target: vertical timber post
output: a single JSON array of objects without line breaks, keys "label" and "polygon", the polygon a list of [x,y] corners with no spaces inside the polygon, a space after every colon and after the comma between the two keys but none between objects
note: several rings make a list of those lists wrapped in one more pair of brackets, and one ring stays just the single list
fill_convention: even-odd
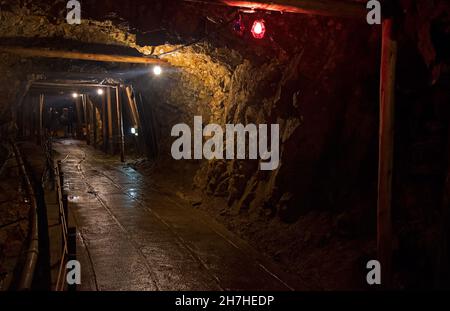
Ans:
[{"label": "vertical timber post", "polygon": [[81,103],[79,98],[78,96],[75,100],[75,105],[77,117],[77,139],[82,139],[83,135],[82,124],[82,116],[83,118],[82,111]]},{"label": "vertical timber post", "polygon": [[43,119],[44,101],[44,94],[40,94],[39,103],[39,138],[38,140],[40,145],[42,143],[42,139],[44,134],[43,131],[44,126],[43,125]]},{"label": "vertical timber post", "polygon": [[90,126],[88,109],[87,96],[86,94],[82,94],[81,96],[82,100],[84,117],[84,123],[86,130],[86,139],[87,145],[90,145],[90,131],[89,126]]},{"label": "vertical timber post", "polygon": [[142,142],[145,141],[140,120],[140,119],[136,103],[136,100],[132,89],[131,86],[128,86],[124,88],[127,96],[129,107],[133,121],[133,126],[137,128],[139,135],[137,139],[135,139],[136,143],[136,147],[139,151],[139,152],[143,149],[142,146]]},{"label": "vertical timber post", "polygon": [[108,133],[107,137],[108,137],[107,141],[108,145],[108,151],[111,155],[112,154],[114,153],[113,134],[113,125],[112,118],[113,120],[112,111],[111,92],[111,88],[107,87],[106,97],[107,101],[107,121]]},{"label": "vertical timber post", "polygon": [[92,116],[92,124],[93,140],[93,144],[94,148],[97,148],[97,113],[96,104],[91,99]]},{"label": "vertical timber post", "polygon": [[121,162],[125,162],[124,155],[124,140],[123,119],[123,115],[122,102],[120,97],[119,90],[122,87],[118,85],[115,87],[116,97],[117,118],[118,130],[118,139],[120,151],[120,156]]},{"label": "vertical timber post", "polygon": [[106,93],[105,96],[102,96],[101,100],[101,104],[102,128],[102,136],[103,150],[106,154],[107,150],[107,118],[106,101],[106,97],[105,99]]},{"label": "vertical timber post", "polygon": [[33,131],[34,141],[38,144],[40,143],[39,132],[39,113],[40,99],[40,95],[36,105],[36,98],[32,109],[33,113],[32,117],[33,123]]},{"label": "vertical timber post", "polygon": [[394,134],[395,92],[396,71],[397,53],[397,43],[394,34],[394,22],[392,18],[388,18],[383,21],[382,26],[382,48],[380,78],[380,113],[379,136],[379,154],[378,177],[377,227],[377,243],[378,255],[381,266],[381,280],[383,287],[389,288],[391,284],[392,270],[391,264],[392,252],[392,234],[391,209],[394,142]]}]

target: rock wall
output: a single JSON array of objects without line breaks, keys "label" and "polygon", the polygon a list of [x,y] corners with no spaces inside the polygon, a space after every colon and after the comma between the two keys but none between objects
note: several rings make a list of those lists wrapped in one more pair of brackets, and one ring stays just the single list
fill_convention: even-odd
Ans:
[{"label": "rock wall", "polygon": [[[368,28],[355,34],[350,30],[355,26],[354,22],[304,16],[298,18],[304,26],[328,31],[306,32],[292,38],[298,46],[281,58],[271,58],[267,55],[245,57],[234,50],[219,48],[206,44],[185,48],[175,55],[168,55],[168,60],[178,67],[166,77],[153,79],[146,89],[149,98],[159,98],[152,102],[164,125],[160,137],[166,142],[162,154],[170,159],[170,144],[175,139],[170,137],[171,125],[182,122],[192,125],[194,115],[202,115],[204,123],[230,124],[280,124],[281,148],[281,164],[277,170],[270,172],[260,171],[257,160],[203,161],[194,178],[195,184],[209,194],[226,197],[231,208],[241,209],[256,208],[267,208],[287,221],[294,221],[300,211],[319,206],[323,208],[335,204],[351,193],[360,176],[359,168],[367,161],[374,160],[369,152],[375,152],[377,125],[377,92],[378,34]],[[327,198],[320,198],[320,204],[314,196],[330,189]],[[362,145],[361,150],[352,150],[354,145]],[[322,154],[331,154],[327,159]]]}]

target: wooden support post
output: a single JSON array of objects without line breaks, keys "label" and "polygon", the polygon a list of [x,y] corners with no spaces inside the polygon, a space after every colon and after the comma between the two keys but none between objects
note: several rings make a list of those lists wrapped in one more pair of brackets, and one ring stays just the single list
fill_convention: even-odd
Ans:
[{"label": "wooden support post", "polygon": [[105,96],[102,96],[102,104],[101,108],[102,108],[101,112],[102,122],[102,136],[103,150],[106,154],[107,150],[107,137],[108,133],[107,128],[107,113],[106,100]]},{"label": "wooden support post", "polygon": [[[39,129],[39,115],[40,99],[40,95],[39,98],[35,99],[35,102],[33,106],[33,113],[32,117],[33,121],[33,133],[34,139],[37,144],[40,144]],[[37,104],[36,102],[37,100]]]},{"label": "wooden support post", "polygon": [[380,107],[379,152],[378,183],[377,230],[377,241],[378,255],[381,266],[382,284],[385,288],[389,288],[391,284],[391,279],[392,235],[391,212],[392,186],[393,165],[394,135],[395,90],[397,51],[397,43],[394,37],[394,23],[392,17],[383,21],[382,26],[382,49],[380,79]]},{"label": "wooden support post", "polygon": [[29,101],[27,108],[27,136],[30,140],[32,139],[34,134],[33,131],[34,126],[33,125],[34,121],[33,120],[34,100],[34,96],[30,96]]},{"label": "wooden support post", "polygon": [[29,116],[30,106],[31,96],[28,96],[26,100],[26,103],[23,108],[23,128],[24,128],[23,132],[23,136],[25,137],[29,137],[30,131],[30,123]]},{"label": "wooden support post", "polygon": [[24,135],[24,108],[23,101],[22,103],[16,110],[16,115],[18,130],[18,135],[19,137],[23,137]]},{"label": "wooden support post", "polygon": [[34,138],[34,110],[35,100],[35,96],[33,96],[30,98],[30,102],[28,107],[28,111],[27,120],[29,125],[28,126],[28,136],[30,140],[33,140]]},{"label": "wooden support post", "polygon": [[27,100],[29,95],[28,91],[29,91],[31,84],[29,81],[26,84],[25,89],[23,93],[20,97],[16,106],[13,106],[12,110],[13,114],[12,118],[16,123],[18,127],[18,133],[19,137],[24,137],[25,133],[26,133],[25,128],[25,118],[25,106],[24,102],[26,103]]},{"label": "wooden support post", "polygon": [[86,93],[81,95],[83,108],[84,118],[84,124],[86,131],[86,139],[87,145],[90,145],[90,133],[88,115],[89,115],[88,110],[87,97]]},{"label": "wooden support post", "polygon": [[97,111],[95,103],[91,100],[90,100],[92,112],[92,124],[93,140],[93,144],[94,148],[97,148]]},{"label": "wooden support post", "polygon": [[121,86],[117,86],[115,87],[116,97],[116,103],[117,115],[118,135],[118,139],[120,152],[120,156],[121,162],[125,162],[124,156],[125,158],[124,152],[125,146],[124,138],[123,119],[123,115],[122,102],[120,96],[119,89],[120,91]]},{"label": "wooden support post", "polygon": [[107,117],[108,137],[107,142],[108,140],[108,151],[110,154],[114,154],[113,132],[113,115],[111,97],[111,88],[107,87],[106,91],[107,109]]},{"label": "wooden support post", "polygon": [[124,88],[126,92],[128,105],[131,113],[132,118],[133,126],[137,128],[138,134],[138,138],[137,136],[135,140],[137,149],[140,153],[143,149],[143,144],[145,141],[144,131],[142,129],[140,118],[137,107],[136,100],[133,93],[131,86],[128,86]]},{"label": "wooden support post", "polygon": [[77,137],[78,139],[82,139],[83,135],[82,125],[83,115],[83,111],[80,99],[78,96],[75,100],[75,104],[77,116]]},{"label": "wooden support post", "polygon": [[39,101],[39,110],[38,112],[39,116],[38,128],[39,126],[38,135],[38,143],[40,144],[42,143],[42,139],[44,135],[43,113],[44,109],[44,94],[40,94]]},{"label": "wooden support post", "polygon": [[137,126],[139,128],[141,127],[140,120],[138,112],[136,103],[133,94],[132,90],[130,86],[127,86],[125,89],[127,96],[130,110],[132,115],[133,121],[134,126]]}]

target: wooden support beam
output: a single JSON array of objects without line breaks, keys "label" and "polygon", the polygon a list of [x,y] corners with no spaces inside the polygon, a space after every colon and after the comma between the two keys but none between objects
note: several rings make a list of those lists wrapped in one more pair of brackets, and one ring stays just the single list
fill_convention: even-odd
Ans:
[{"label": "wooden support beam", "polygon": [[63,83],[54,82],[35,81],[31,82],[31,87],[48,88],[57,88],[59,92],[60,88],[70,88],[68,89],[77,88],[82,88],[101,87],[105,87],[109,86],[107,84],[91,83],[71,83],[67,82]]},{"label": "wooden support beam", "polygon": [[125,89],[128,101],[129,106],[133,120],[133,124],[139,128],[141,128],[140,120],[138,112],[137,107],[133,93],[132,88],[129,86],[128,85]]},{"label": "wooden support beam", "polygon": [[93,140],[93,144],[94,148],[97,148],[97,139],[98,141],[97,132],[97,109],[95,104],[91,99],[90,101],[91,105],[92,119],[92,124]]},{"label": "wooden support beam", "polygon": [[113,114],[111,96],[111,89],[109,86],[106,91],[107,109],[106,107],[107,113],[107,123],[108,133],[107,137],[108,151],[110,154],[114,154],[113,132]]},{"label": "wooden support beam", "polygon": [[106,100],[105,96],[102,96],[101,110],[102,124],[102,136],[103,150],[106,154],[108,149],[107,140],[108,133],[107,128],[107,111]]},{"label": "wooden support beam", "polygon": [[82,94],[81,96],[83,109],[83,113],[84,125],[86,130],[86,134],[85,138],[88,146],[89,144],[90,146],[90,137],[89,120],[88,116],[89,116],[87,99],[87,95],[86,94]]},{"label": "wooden support beam", "polygon": [[397,44],[394,34],[394,23],[392,17],[383,21],[382,26],[382,48],[380,78],[380,106],[379,151],[378,184],[377,229],[377,244],[379,260],[381,264],[382,280],[382,284],[385,288],[389,288],[391,284],[392,231],[391,214],[392,186],[393,164],[394,142],[394,134],[395,90],[396,72],[397,52]]},{"label": "wooden support beam", "polygon": [[41,144],[42,142],[42,138],[44,135],[43,112],[44,114],[44,94],[40,94],[39,98],[39,102],[38,119],[39,117],[38,126],[38,143]]},{"label": "wooden support beam", "polygon": [[263,10],[284,12],[291,13],[309,14],[325,16],[343,17],[350,18],[364,18],[364,21],[367,13],[365,2],[354,2],[338,0],[275,0],[271,1],[257,0],[221,0],[217,1],[205,0],[183,0],[187,2],[216,5],[223,5],[258,10]]},{"label": "wooden support beam", "polygon": [[139,115],[135,96],[133,90],[131,86],[126,86],[125,89],[128,101],[128,106],[130,110],[133,124],[133,126],[137,128],[138,130],[138,137],[135,137],[135,141],[137,150],[140,152],[144,150],[144,146],[146,139],[145,131],[143,130]]},{"label": "wooden support beam", "polygon": [[122,102],[120,97],[120,93],[119,93],[121,88],[120,86],[116,86],[115,88],[116,102],[117,115],[118,133],[118,139],[120,152],[120,156],[121,162],[125,162],[125,152],[124,154],[125,146],[124,138],[123,119],[123,115]]},{"label": "wooden support beam", "polygon": [[26,48],[14,46],[0,46],[0,52],[4,52],[21,56],[28,57],[56,58],[81,60],[105,62],[133,63],[148,64],[169,65],[165,60],[155,58],[136,56],[116,55],[102,54],[88,53],[68,51],[58,50],[52,50],[33,48]]},{"label": "wooden support beam", "polygon": [[39,104],[40,96],[39,98],[35,97],[32,109],[32,115],[31,117],[33,121],[33,136],[34,140],[38,145],[39,141],[39,128],[38,124],[39,120],[39,113],[38,115],[39,108]]},{"label": "wooden support beam", "polygon": [[23,109],[23,103],[28,94],[31,85],[30,81],[27,81],[25,85],[23,93],[20,96],[18,100],[16,105],[12,106],[12,120],[18,125],[19,131],[19,137],[23,136],[24,131],[23,126],[24,122],[23,117],[24,114]]},{"label": "wooden support beam", "polygon": [[82,139],[83,136],[82,125],[83,111],[81,102],[80,97],[78,97],[75,99],[75,103],[77,118],[77,124],[76,135],[78,139]]}]

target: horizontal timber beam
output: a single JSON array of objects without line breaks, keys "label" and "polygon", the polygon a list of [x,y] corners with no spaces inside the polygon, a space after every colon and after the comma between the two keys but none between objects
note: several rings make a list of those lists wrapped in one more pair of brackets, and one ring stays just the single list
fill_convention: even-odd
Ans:
[{"label": "horizontal timber beam", "polygon": [[56,50],[52,50],[33,48],[26,48],[14,46],[0,46],[0,52],[4,52],[13,54],[17,54],[22,56],[29,57],[56,58],[69,59],[108,62],[133,63],[150,64],[169,65],[166,61],[159,59],[146,57],[136,56],[116,55],[102,54],[88,53],[68,51]]},{"label": "horizontal timber beam", "polygon": [[219,0],[215,1],[207,0],[183,0],[188,2],[217,5],[223,5],[258,10],[278,11],[281,12],[307,14],[326,16],[353,18],[364,18],[364,22],[367,13],[365,2],[353,2],[338,0],[275,0],[271,1],[257,0]]},{"label": "horizontal timber beam", "polygon": [[32,82],[31,86],[34,87],[59,87],[57,88],[64,87],[81,87],[79,88],[86,87],[116,87],[116,85],[110,85],[94,83],[64,83],[44,82]]}]

